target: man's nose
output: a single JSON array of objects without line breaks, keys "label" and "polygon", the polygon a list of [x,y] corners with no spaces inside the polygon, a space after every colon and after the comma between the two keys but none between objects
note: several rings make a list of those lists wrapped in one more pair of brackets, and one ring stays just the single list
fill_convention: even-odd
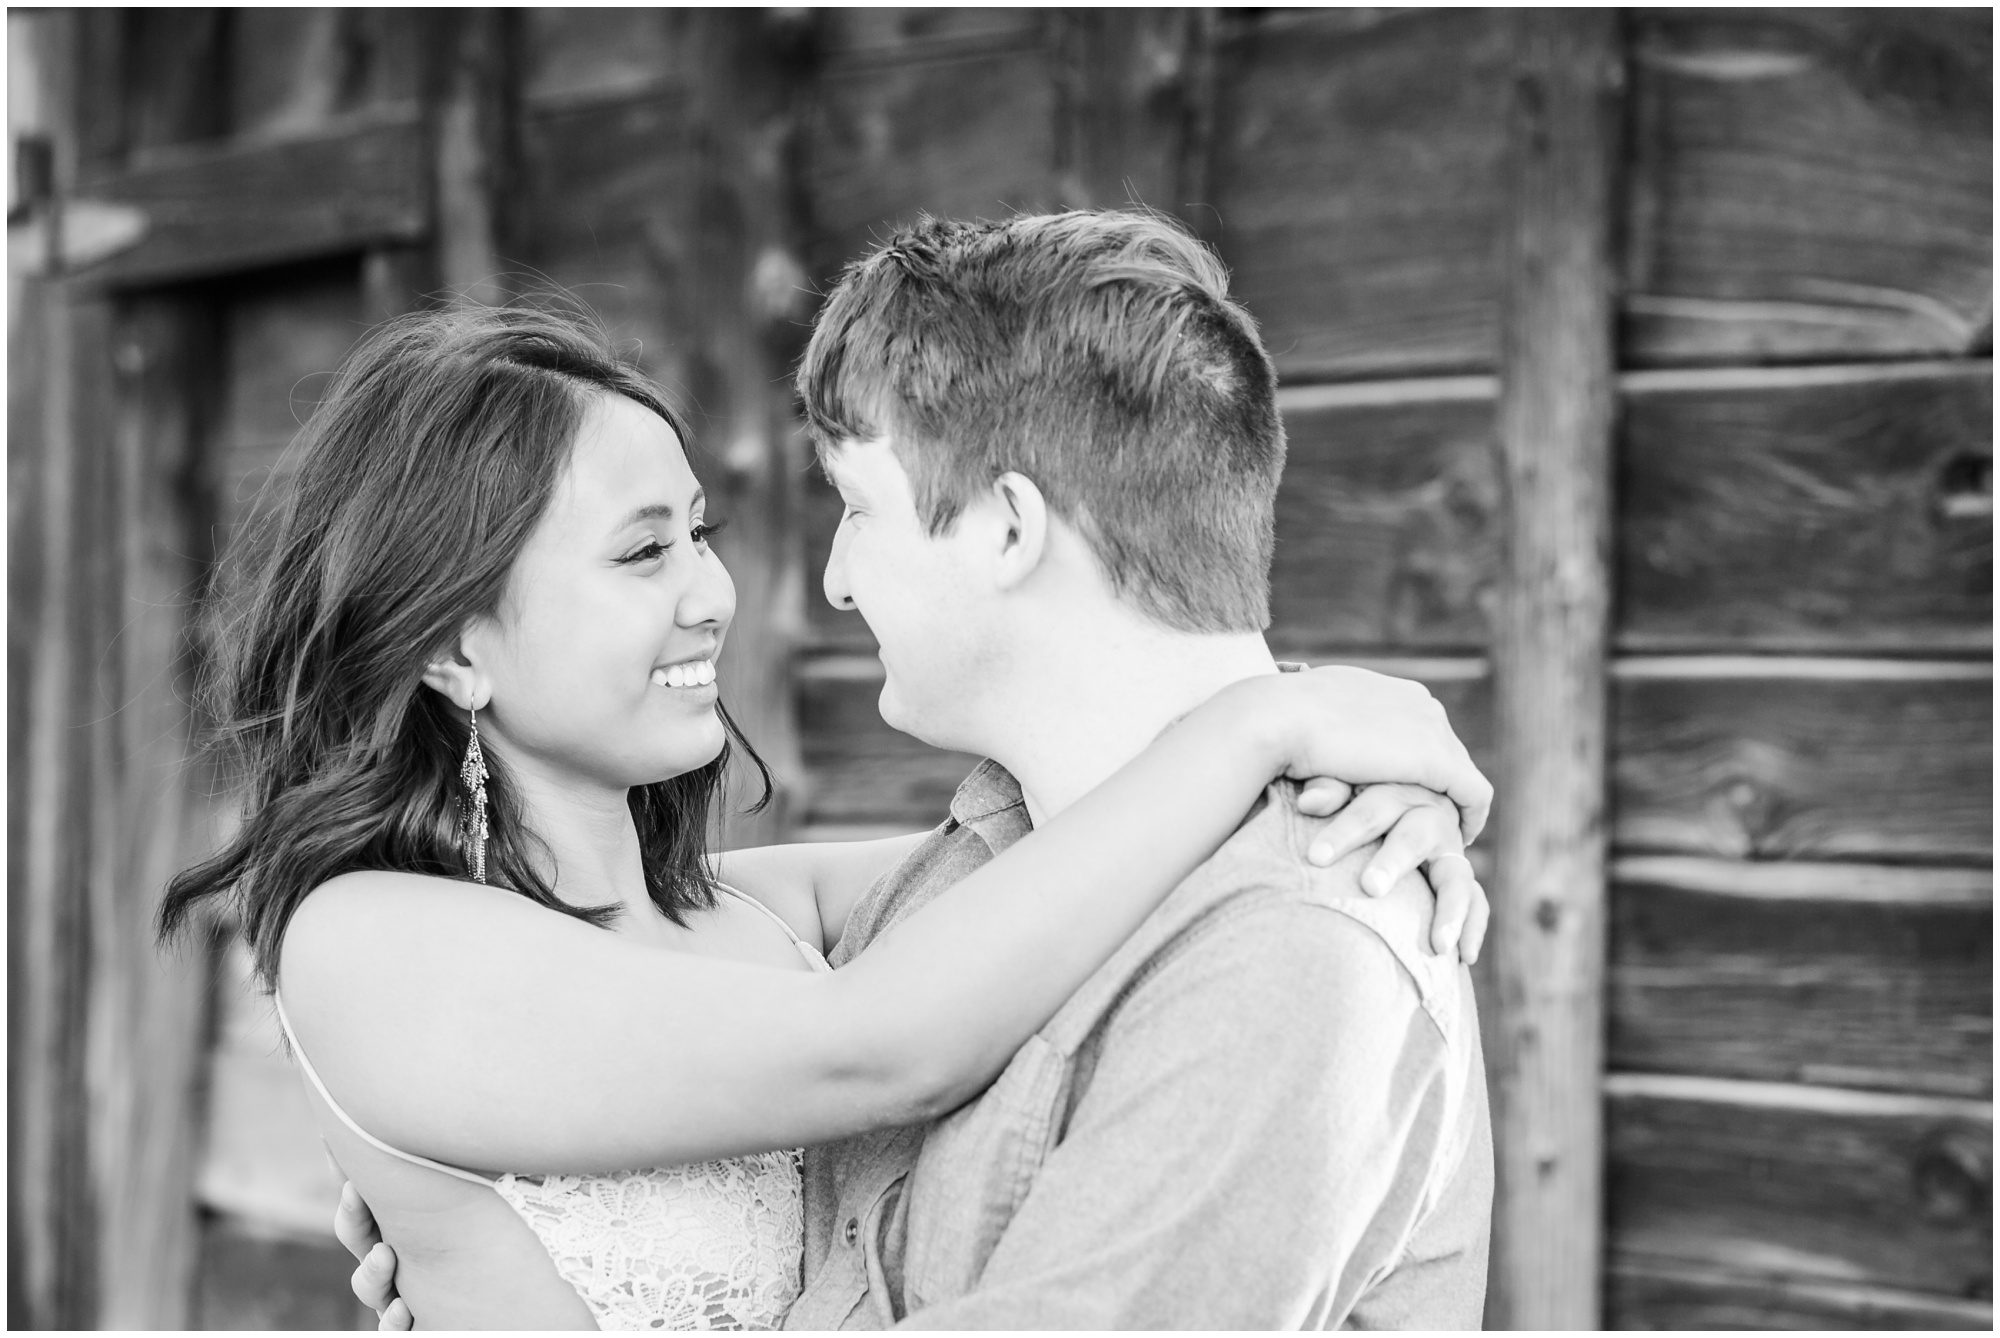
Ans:
[{"label": "man's nose", "polygon": [[844,534],[837,532],[823,574],[823,590],[828,601],[837,609],[850,610],[856,606],[849,590],[845,568]]}]

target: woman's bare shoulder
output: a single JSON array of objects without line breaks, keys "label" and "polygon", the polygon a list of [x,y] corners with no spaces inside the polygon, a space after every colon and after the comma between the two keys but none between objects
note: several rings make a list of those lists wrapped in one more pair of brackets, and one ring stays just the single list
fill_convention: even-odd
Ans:
[{"label": "woman's bare shoulder", "polygon": [[338,980],[346,987],[371,979],[378,984],[414,963],[522,942],[561,940],[568,931],[592,932],[590,926],[510,891],[457,879],[385,870],[363,870],[340,874],[311,890],[288,922],[280,954],[280,976],[288,988]]}]

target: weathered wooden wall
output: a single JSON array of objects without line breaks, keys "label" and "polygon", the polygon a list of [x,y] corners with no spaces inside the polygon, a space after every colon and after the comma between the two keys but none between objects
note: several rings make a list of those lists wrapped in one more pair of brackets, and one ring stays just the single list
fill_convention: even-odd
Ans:
[{"label": "weathered wooden wall", "polygon": [[[1509,138],[1523,34],[1508,11],[52,11],[36,19],[54,189],[19,214],[10,307],[10,1321],[330,1327],[356,1319],[325,1223],[332,1188],[291,1076],[237,958],[156,960],[141,929],[164,872],[215,834],[207,778],[183,771],[192,592],[272,476],[321,376],[367,324],[441,289],[492,297],[546,273],[600,310],[694,411],[703,473],[736,522],[726,547],[744,611],[725,688],[786,785],[777,811],[745,832],[867,833],[934,822],[968,761],[927,752],[879,723],[871,639],[817,594],[837,508],[807,465],[782,381],[817,288],[896,219],[1138,200],[1180,214],[1221,250],[1280,363],[1292,456],[1280,500],[1273,644],[1287,656],[1360,661],[1429,681],[1497,776],[1494,648],[1512,511],[1497,426],[1507,383]],[[1602,1320],[1611,1326],[1991,1327],[1991,27],[1984,11],[1629,11],[1617,24],[1623,144],[1612,210],[1615,392],[1603,803],[1608,822],[1602,1009],[1607,1073],[1573,1075],[1604,1098]],[[1528,1322],[1532,1243],[1501,1241],[1491,1320]],[[1519,1039],[1490,976],[1482,994],[1496,1065]]]},{"label": "weathered wooden wall", "polygon": [[[1633,11],[1622,22],[1624,138],[1616,200],[1618,413],[1613,477],[1607,798],[1611,850],[1604,995],[1605,1324],[1982,1328],[1990,1323],[1991,717],[1990,18],[1971,12]],[[1095,47],[1149,51],[1156,135],[1180,136],[1184,151],[1143,157],[1135,194],[1181,213],[1221,249],[1280,363],[1292,451],[1280,500],[1273,643],[1298,657],[1357,659],[1428,680],[1497,775],[1489,650],[1501,604],[1508,505],[1498,445],[1509,109],[1518,70],[1517,19],[1504,12],[1266,12],[1178,28],[1136,15],[1082,21],[1122,31]],[[885,218],[1105,200],[1067,174],[1077,105],[1065,90],[1070,20],[927,14],[842,20],[827,58],[825,138],[811,177],[822,275]],[[935,819],[964,768],[881,727],[866,629],[820,605],[799,677],[807,820],[843,832]],[[1555,1323],[1514,1291],[1541,1240],[1496,1271],[1492,1321]],[[1519,1042],[1489,976],[1483,998],[1496,1064]],[[824,553],[838,509],[816,490],[807,519],[809,551]]]}]

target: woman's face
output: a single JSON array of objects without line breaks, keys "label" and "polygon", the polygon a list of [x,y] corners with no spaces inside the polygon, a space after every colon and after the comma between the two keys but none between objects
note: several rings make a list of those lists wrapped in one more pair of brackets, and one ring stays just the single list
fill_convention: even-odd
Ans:
[{"label": "woman's face", "polygon": [[592,785],[623,790],[693,770],[716,758],[726,739],[716,708],[715,661],[735,607],[733,584],[708,542],[704,496],[673,429],[653,412],[623,397],[605,393],[589,409],[548,510],[519,556],[495,618],[476,621],[461,644],[491,695],[479,715],[481,730],[508,765],[524,775],[564,786]]}]

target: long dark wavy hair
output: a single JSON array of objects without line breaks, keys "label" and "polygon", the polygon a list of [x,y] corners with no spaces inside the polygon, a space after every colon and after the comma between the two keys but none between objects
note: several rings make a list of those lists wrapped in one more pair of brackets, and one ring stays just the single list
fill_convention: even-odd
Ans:
[{"label": "long dark wavy hair", "polygon": [[[467,307],[408,315],[376,328],[352,352],[294,446],[296,475],[266,534],[248,536],[249,570],[215,618],[213,676],[204,691],[217,745],[228,754],[244,787],[245,819],[222,850],[172,879],[159,912],[160,937],[173,937],[199,906],[233,909],[267,988],[275,984],[280,943],[293,912],[314,887],[348,871],[385,870],[469,879],[458,837],[458,771],[470,736],[465,714],[420,680],[426,665],[450,648],[469,618],[496,611],[516,559],[549,504],[593,398],[620,394],[661,416],[687,444],[690,432],[659,389],[618,354],[603,329],[572,303],[547,300],[501,308]],[[713,905],[716,893],[705,855],[710,815],[734,744],[755,764],[768,802],[772,775],[718,703],[727,738],[720,756],[697,770],[629,790],[650,898],[672,921]],[[488,752],[488,880],[552,909],[604,926],[618,909],[568,905],[539,870],[553,867],[498,759]]]}]

